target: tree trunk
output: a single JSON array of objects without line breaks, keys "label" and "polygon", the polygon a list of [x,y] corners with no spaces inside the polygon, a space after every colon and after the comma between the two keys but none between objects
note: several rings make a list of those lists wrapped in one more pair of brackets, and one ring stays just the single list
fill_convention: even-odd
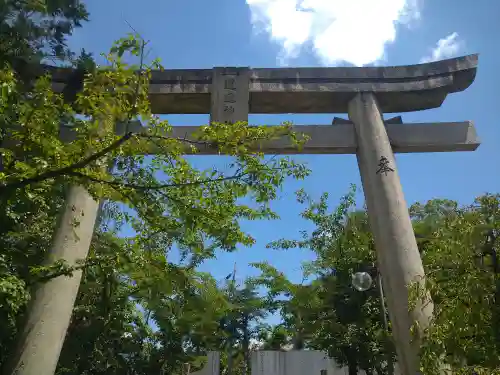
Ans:
[{"label": "tree trunk", "polygon": [[250,341],[250,337],[248,320],[249,319],[245,318],[243,324],[243,344],[244,364],[243,375],[248,375],[250,371],[250,355],[249,351]]},{"label": "tree trunk", "polygon": [[302,316],[300,312],[297,312],[296,317],[296,325],[295,330],[296,328],[296,334],[294,335],[293,342],[293,350],[302,350],[304,349],[304,345],[303,332],[302,333],[303,327],[302,320]]},{"label": "tree trunk", "polygon": [[358,364],[357,355],[356,351],[351,348],[348,348],[346,353],[348,368],[348,375],[358,375]]},{"label": "tree trunk", "polygon": [[[55,371],[70,321],[74,304],[76,299],[82,275],[82,270],[76,270],[71,277],[60,276],[36,286],[27,310],[24,328],[18,339],[18,345],[6,374],[19,375],[53,375]],[[45,263],[50,264],[58,260],[64,260],[70,265],[76,265],[78,260],[86,259],[92,238],[98,212],[99,205],[82,186],[71,186],[66,199],[64,211],[54,237],[53,244]]]}]

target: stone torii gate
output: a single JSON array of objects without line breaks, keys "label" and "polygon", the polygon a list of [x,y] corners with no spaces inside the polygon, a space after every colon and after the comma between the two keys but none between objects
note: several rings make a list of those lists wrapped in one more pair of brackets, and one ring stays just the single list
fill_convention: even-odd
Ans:
[{"label": "stone torii gate", "polygon": [[[356,154],[388,306],[401,374],[412,375],[417,373],[418,340],[411,342],[410,327],[416,320],[422,329],[428,326],[433,310],[432,302],[418,304],[414,311],[408,311],[408,287],[413,282],[422,283],[425,275],[396,166],[394,153],[461,151],[473,151],[480,145],[472,122],[403,124],[400,116],[384,122],[383,114],[415,111],[439,107],[449,93],[464,91],[475,79],[478,58],[476,54],[463,57],[418,65],[393,67],[275,68],[266,69],[226,68],[154,71],[150,85],[150,98],[153,114],[211,114],[211,121],[224,122],[248,121],[248,113],[270,114],[275,113],[347,113],[350,120],[335,118],[331,125],[294,125],[294,131],[308,135],[310,139],[300,152],[306,154]],[[65,259],[85,258],[97,213],[97,204],[80,188],[73,197],[73,204],[89,213],[80,223],[79,245],[67,241],[58,253]],[[81,277],[52,280],[46,287],[50,289],[50,283],[64,284],[67,291],[59,297],[53,296],[39,303],[45,307],[38,311],[38,320],[51,320],[52,309],[65,310],[57,318],[69,320]],[[268,154],[293,154],[299,152],[283,138],[256,146]],[[67,69],[52,70],[53,87],[57,92],[63,89],[71,72]],[[42,346],[51,335],[64,335],[65,332],[54,332],[42,338],[48,327],[30,330]],[[194,132],[198,127],[173,127],[173,137],[181,137]],[[213,149],[201,148],[197,154],[205,155],[217,153]],[[67,210],[63,216],[63,222],[76,214]],[[61,348],[54,348],[55,363]],[[39,366],[35,374],[47,375]],[[36,363],[36,353],[31,362]],[[51,296],[49,289],[45,294]]]}]

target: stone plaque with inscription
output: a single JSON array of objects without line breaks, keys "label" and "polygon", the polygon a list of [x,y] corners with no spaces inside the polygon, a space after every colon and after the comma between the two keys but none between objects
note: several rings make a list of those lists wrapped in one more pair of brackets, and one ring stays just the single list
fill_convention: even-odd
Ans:
[{"label": "stone plaque with inscription", "polygon": [[248,121],[249,105],[249,86],[250,68],[214,68],[213,73],[211,89],[211,105],[210,122],[225,122],[234,123],[240,121]]}]

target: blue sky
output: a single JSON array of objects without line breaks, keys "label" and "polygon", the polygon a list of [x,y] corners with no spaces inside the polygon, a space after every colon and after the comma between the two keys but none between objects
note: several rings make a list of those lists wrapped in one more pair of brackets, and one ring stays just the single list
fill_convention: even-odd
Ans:
[{"label": "blue sky", "polygon": [[[397,155],[397,162],[405,195],[409,204],[438,197],[452,199],[466,204],[485,192],[497,192],[500,185],[500,147],[500,132],[497,115],[500,56],[498,47],[500,2],[489,0],[442,0],[438,1],[398,0],[307,0],[298,5],[296,0],[141,0],[86,0],[91,20],[70,39],[72,49],[84,48],[97,54],[108,51],[113,41],[131,32],[129,24],[150,42],[149,58],[160,58],[165,68],[209,68],[216,66],[277,67],[283,65],[295,66],[380,65],[414,64],[425,60],[451,57],[480,52],[478,75],[475,82],[466,92],[450,95],[441,108],[402,115],[405,122],[457,121],[473,120],[483,143],[476,152]],[[295,191],[302,187],[316,198],[326,190],[330,195],[332,206],[347,192],[351,183],[361,186],[355,155],[300,155],[296,159],[307,163],[314,173],[303,182],[289,181],[272,207],[283,217],[280,221],[244,223],[244,228],[256,238],[257,244],[251,248],[242,248],[236,253],[219,255],[217,259],[206,263],[202,268],[220,279],[232,271],[234,262],[238,264],[238,280],[257,272],[246,265],[251,262],[268,261],[296,281],[301,281],[300,263],[313,257],[308,251],[297,250],[285,253],[265,249],[266,243],[279,238],[297,238],[300,230],[308,228],[299,217],[301,207],[295,203]],[[297,124],[330,124],[334,115],[289,115],[250,115],[250,122],[256,124],[277,124],[283,121],[291,121]],[[208,114],[167,116],[173,125],[202,125],[208,123]],[[201,169],[223,162],[215,157],[198,157],[192,162]]]}]

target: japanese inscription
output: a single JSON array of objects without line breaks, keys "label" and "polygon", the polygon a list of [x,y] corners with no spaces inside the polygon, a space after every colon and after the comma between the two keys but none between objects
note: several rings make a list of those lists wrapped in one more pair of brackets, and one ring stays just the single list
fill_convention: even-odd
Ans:
[{"label": "japanese inscription", "polygon": [[378,168],[376,174],[382,174],[387,175],[387,173],[392,172],[394,172],[394,169],[390,167],[390,163],[388,159],[384,156],[382,156],[379,161]]},{"label": "japanese inscription", "polygon": [[224,94],[224,103],[235,103],[236,101],[236,97],[234,92],[228,92]]},{"label": "japanese inscription", "polygon": [[211,122],[232,123],[239,121],[248,121],[249,101],[249,81],[250,73],[248,68],[223,67],[213,69],[211,101]]},{"label": "japanese inscription", "polygon": [[233,106],[229,104],[224,104],[224,113],[226,113],[230,114],[234,113],[234,106]]},{"label": "japanese inscription", "polygon": [[234,105],[233,105],[236,101],[236,77],[234,76],[224,75],[224,92],[223,96],[224,114],[232,114],[235,112]]},{"label": "japanese inscription", "polygon": [[224,83],[224,89],[229,90],[236,90],[236,81],[234,78],[230,77],[229,78],[225,78]]}]

